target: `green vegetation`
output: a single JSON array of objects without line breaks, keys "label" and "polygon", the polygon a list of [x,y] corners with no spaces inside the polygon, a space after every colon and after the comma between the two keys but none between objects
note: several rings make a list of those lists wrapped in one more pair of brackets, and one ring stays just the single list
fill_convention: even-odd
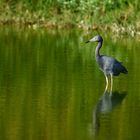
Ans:
[{"label": "green vegetation", "polygon": [[0,24],[3,25],[8,24],[21,25],[37,27],[52,27],[63,28],[76,27],[84,29],[105,29],[110,30],[116,32],[124,32],[124,30],[127,32],[133,32],[131,31],[137,32],[140,28],[140,13],[139,9],[140,9],[139,1],[137,0],[1,0],[0,3]]}]

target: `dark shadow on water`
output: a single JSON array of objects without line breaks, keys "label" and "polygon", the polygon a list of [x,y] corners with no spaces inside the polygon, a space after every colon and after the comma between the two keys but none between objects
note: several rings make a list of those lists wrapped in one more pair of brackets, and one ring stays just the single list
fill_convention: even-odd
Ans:
[{"label": "dark shadow on water", "polygon": [[111,112],[117,105],[121,104],[121,103],[126,96],[127,94],[127,92],[123,92],[119,93],[120,92],[116,91],[111,94],[108,92],[103,93],[103,94],[98,101],[93,111],[93,133],[94,135],[98,135],[100,128],[100,119],[102,114],[106,114]]}]

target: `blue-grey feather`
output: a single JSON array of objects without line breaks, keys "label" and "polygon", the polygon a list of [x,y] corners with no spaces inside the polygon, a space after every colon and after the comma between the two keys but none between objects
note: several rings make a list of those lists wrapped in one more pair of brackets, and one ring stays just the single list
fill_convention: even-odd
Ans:
[{"label": "blue-grey feather", "polygon": [[117,76],[121,73],[127,74],[128,72],[126,68],[121,64],[122,63],[117,60],[111,57],[103,55],[100,55],[100,56],[96,58],[97,63],[98,63],[100,68],[106,75],[113,74],[115,76]]},{"label": "blue-grey feather", "polygon": [[128,72],[126,68],[122,65],[122,63],[115,59],[115,58],[104,55],[100,55],[100,50],[102,46],[103,40],[103,38],[99,35],[97,35],[91,39],[88,42],[87,40],[87,44],[89,42],[98,42],[98,45],[96,46],[95,53],[95,57],[98,64],[100,68],[104,73],[106,75],[110,75],[110,74],[114,76],[118,76],[121,73],[127,74]]}]

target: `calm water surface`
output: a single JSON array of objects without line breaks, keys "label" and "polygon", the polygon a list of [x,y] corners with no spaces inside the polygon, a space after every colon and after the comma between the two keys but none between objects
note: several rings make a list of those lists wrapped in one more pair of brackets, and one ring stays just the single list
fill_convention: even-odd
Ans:
[{"label": "calm water surface", "polygon": [[102,49],[102,53],[110,55],[123,62],[129,72],[128,76],[122,74],[118,77],[114,77],[113,96],[110,98],[109,93],[103,94],[105,86],[105,79],[94,60],[94,54],[91,55],[93,49],[96,44],[97,43],[87,44],[82,43],[95,34],[96,33],[89,33],[89,34],[73,31],[53,31],[39,30],[35,31],[31,29],[30,30],[12,29],[6,28],[4,29],[0,29],[0,139],[3,140],[97,140],[135,140],[139,138],[140,130],[140,48],[138,39],[128,37],[114,37],[111,35],[104,35],[104,46]]}]

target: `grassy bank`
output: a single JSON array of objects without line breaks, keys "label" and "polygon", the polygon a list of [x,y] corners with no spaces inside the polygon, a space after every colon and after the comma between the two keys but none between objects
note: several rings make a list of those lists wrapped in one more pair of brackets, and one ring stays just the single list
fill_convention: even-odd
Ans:
[{"label": "grassy bank", "polygon": [[110,30],[113,32],[118,32],[135,34],[139,34],[140,26],[140,13],[139,9],[140,9],[139,1],[137,0],[103,0],[105,1],[97,0],[1,0],[0,3],[0,24],[3,25],[11,24],[15,25],[32,27],[35,28],[39,27],[56,28],[69,28],[74,27],[81,28],[86,30],[90,29],[97,30],[99,29]]}]

